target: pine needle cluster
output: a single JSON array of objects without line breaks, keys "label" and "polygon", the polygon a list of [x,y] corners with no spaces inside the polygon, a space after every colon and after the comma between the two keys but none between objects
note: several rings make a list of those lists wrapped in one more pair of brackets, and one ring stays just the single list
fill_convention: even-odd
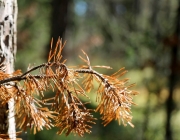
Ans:
[{"label": "pine needle cluster", "polygon": [[[85,64],[74,68],[68,67],[65,60],[62,59],[62,51],[65,44],[59,39],[54,50],[53,48],[52,50],[53,42],[52,40],[47,62],[37,66],[29,67],[25,74],[18,70],[11,74],[4,73],[3,68],[0,72],[0,96],[1,106],[5,106],[10,99],[14,98],[15,102],[14,106],[15,110],[15,115],[17,126],[20,129],[25,131],[28,127],[32,130],[34,134],[38,131],[40,131],[44,128],[49,129],[53,127],[59,127],[57,134],[62,134],[63,132],[67,135],[74,133],[82,136],[86,133],[90,133],[91,126],[95,123],[95,119],[92,114],[93,110],[101,113],[104,126],[105,126],[113,120],[117,120],[120,125],[121,121],[125,125],[129,124],[133,128],[131,110],[131,106],[134,105],[133,96],[139,93],[129,89],[134,85],[127,85],[128,79],[120,79],[127,71],[123,68],[110,76],[99,73],[93,69],[99,67],[108,69],[111,67],[105,66],[91,66],[88,55],[82,50],[84,57],[80,56],[80,58]],[[100,84],[95,94],[98,105],[95,110],[87,109],[85,103],[82,102],[79,97],[84,96],[88,98],[87,92],[90,92],[93,87],[93,80]],[[54,91],[54,96],[47,98],[46,99],[43,92],[50,90]],[[38,70],[39,75],[33,75],[32,72]]]}]

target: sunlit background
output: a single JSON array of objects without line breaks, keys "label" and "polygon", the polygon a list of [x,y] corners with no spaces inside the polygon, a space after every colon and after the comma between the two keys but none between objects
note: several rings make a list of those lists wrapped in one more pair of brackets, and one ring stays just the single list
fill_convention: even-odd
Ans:
[{"label": "sunlit background", "polygon": [[[63,56],[67,61],[67,65],[78,65],[82,63],[78,56],[82,54],[81,49],[87,53],[91,61],[91,65],[107,65],[113,67],[113,70],[97,69],[99,71],[108,74],[110,74],[125,66],[128,72],[124,77],[129,78],[131,83],[137,83],[133,89],[139,91],[140,94],[133,99],[138,106],[133,106],[132,111],[133,118],[132,122],[135,126],[135,129],[128,126],[119,125],[115,120],[105,127],[101,124],[100,115],[94,114],[98,119],[92,129],[92,133],[88,134],[81,138],[78,136],[71,135],[67,137],[64,134],[60,136],[56,135],[56,128],[48,131],[45,130],[34,135],[28,131],[22,136],[24,140],[91,140],[180,140],[180,51],[179,47],[180,27],[180,9],[180,2],[177,0],[30,0],[21,0],[17,2],[19,6],[18,25],[18,48],[16,62],[16,69],[26,70],[29,64],[36,65],[46,62],[46,57],[50,48],[50,41],[53,36],[55,43],[59,36],[62,37],[63,41],[67,41],[66,46],[64,49]],[[91,107],[96,108],[95,93],[88,94],[92,99]]]}]

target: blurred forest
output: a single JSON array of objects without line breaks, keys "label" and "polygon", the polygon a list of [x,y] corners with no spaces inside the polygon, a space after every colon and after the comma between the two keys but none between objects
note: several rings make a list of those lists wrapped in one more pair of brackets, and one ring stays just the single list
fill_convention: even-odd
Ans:
[{"label": "blurred forest", "polygon": [[[28,132],[22,135],[23,139],[32,140],[55,140],[59,139],[64,140],[144,140],[180,140],[180,51],[179,47],[180,27],[180,1],[176,0],[30,0],[22,0],[17,2],[19,6],[18,25],[18,48],[16,62],[16,69],[21,69],[25,71],[29,64],[33,64],[37,65],[46,61],[46,57],[50,47],[50,41],[53,36],[55,42],[59,36],[67,41],[63,56],[67,61],[68,65],[77,65],[82,64],[77,55],[81,54],[81,49],[85,51],[90,58],[92,65],[107,65],[113,67],[112,73],[122,67],[126,67],[129,72],[124,76],[130,79],[131,84],[136,82],[137,86],[133,88],[141,93],[133,100],[139,105],[133,107],[132,112],[133,118],[132,122],[135,126],[135,129],[129,126],[125,127],[114,121],[104,128],[100,120],[96,121],[96,125],[93,124],[92,133],[85,135],[82,139],[78,136],[71,135],[67,137],[65,135],[57,136],[54,129],[47,131],[45,130],[35,135]],[[94,99],[94,95],[89,94],[92,99],[91,107],[95,109],[96,103]],[[99,114],[94,115],[100,118]],[[103,73],[108,73],[104,69]]]}]

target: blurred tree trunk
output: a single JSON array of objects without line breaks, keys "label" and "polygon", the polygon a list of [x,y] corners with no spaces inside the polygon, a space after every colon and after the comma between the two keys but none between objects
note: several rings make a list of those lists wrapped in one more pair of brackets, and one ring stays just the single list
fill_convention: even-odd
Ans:
[{"label": "blurred tree trunk", "polygon": [[175,40],[177,40],[177,42],[172,44],[170,47],[171,47],[171,62],[170,67],[171,73],[169,77],[169,96],[166,103],[167,122],[166,123],[166,140],[170,140],[174,139],[172,137],[171,120],[171,115],[174,108],[173,95],[174,88],[176,83],[178,74],[177,75],[178,71],[178,49],[179,45],[180,29],[180,0],[179,1],[179,3],[177,13],[176,23],[176,27],[174,35]]},{"label": "blurred tree trunk", "polygon": [[51,36],[55,39],[53,40],[57,41],[58,37],[63,37],[67,24],[67,18],[68,8],[69,0],[52,0],[52,7],[51,22]]},{"label": "blurred tree trunk", "polygon": [[[1,65],[0,66],[0,70],[10,74],[11,73],[14,71],[14,59],[16,52],[16,30],[17,10],[17,0],[0,0],[0,61]],[[0,103],[0,134],[7,134],[7,138],[8,137],[11,139],[16,139],[15,119],[14,114],[14,99],[10,99],[7,105],[1,105]],[[5,87],[10,88],[11,88],[10,84]],[[7,112],[8,109],[8,114]]]},{"label": "blurred tree trunk", "polygon": [[[52,8],[51,12],[51,16],[50,14],[51,18],[50,20],[51,22],[51,33],[50,37],[53,38],[54,42],[58,42],[57,41],[59,37],[63,38],[63,36],[64,36],[67,24],[68,7],[70,2],[70,0],[52,0],[51,5]],[[49,40],[47,47],[47,52],[46,56],[48,54],[50,46],[49,43],[50,42]]]}]

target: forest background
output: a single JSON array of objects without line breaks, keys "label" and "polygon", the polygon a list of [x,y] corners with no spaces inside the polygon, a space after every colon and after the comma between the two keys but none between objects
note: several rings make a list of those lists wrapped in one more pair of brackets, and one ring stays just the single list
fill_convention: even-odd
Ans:
[{"label": "forest background", "polygon": [[[71,140],[110,140],[164,140],[178,140],[180,136],[180,55],[179,44],[180,26],[179,22],[180,16],[180,2],[176,0],[89,0],[22,0],[17,2],[19,7],[18,22],[18,48],[16,60],[16,69],[26,70],[28,64],[40,64],[46,61],[46,57],[50,47],[50,41],[53,36],[55,42],[60,35],[64,41],[67,40],[66,47],[64,48],[63,55],[69,65],[76,65],[80,64],[79,55],[82,49],[87,53],[90,58],[92,65],[108,65],[113,67],[112,73],[125,66],[128,71],[125,77],[130,78],[130,83],[135,83],[138,85],[133,88],[141,93],[133,100],[139,105],[133,107],[132,112],[133,118],[132,122],[135,126],[135,129],[129,126],[125,127],[114,121],[104,128],[100,121],[96,121],[96,125],[93,124],[92,133],[85,135],[82,139],[78,136],[71,135],[67,137],[64,135],[59,136],[55,134],[55,129],[42,131],[35,135],[28,132],[22,135],[23,139],[36,140],[34,139],[45,140],[49,139],[54,140],[60,139]],[[95,108],[96,104],[93,94],[88,95],[93,99],[90,107]],[[94,114],[99,118],[100,114]],[[104,69],[102,73],[107,73]]]}]

